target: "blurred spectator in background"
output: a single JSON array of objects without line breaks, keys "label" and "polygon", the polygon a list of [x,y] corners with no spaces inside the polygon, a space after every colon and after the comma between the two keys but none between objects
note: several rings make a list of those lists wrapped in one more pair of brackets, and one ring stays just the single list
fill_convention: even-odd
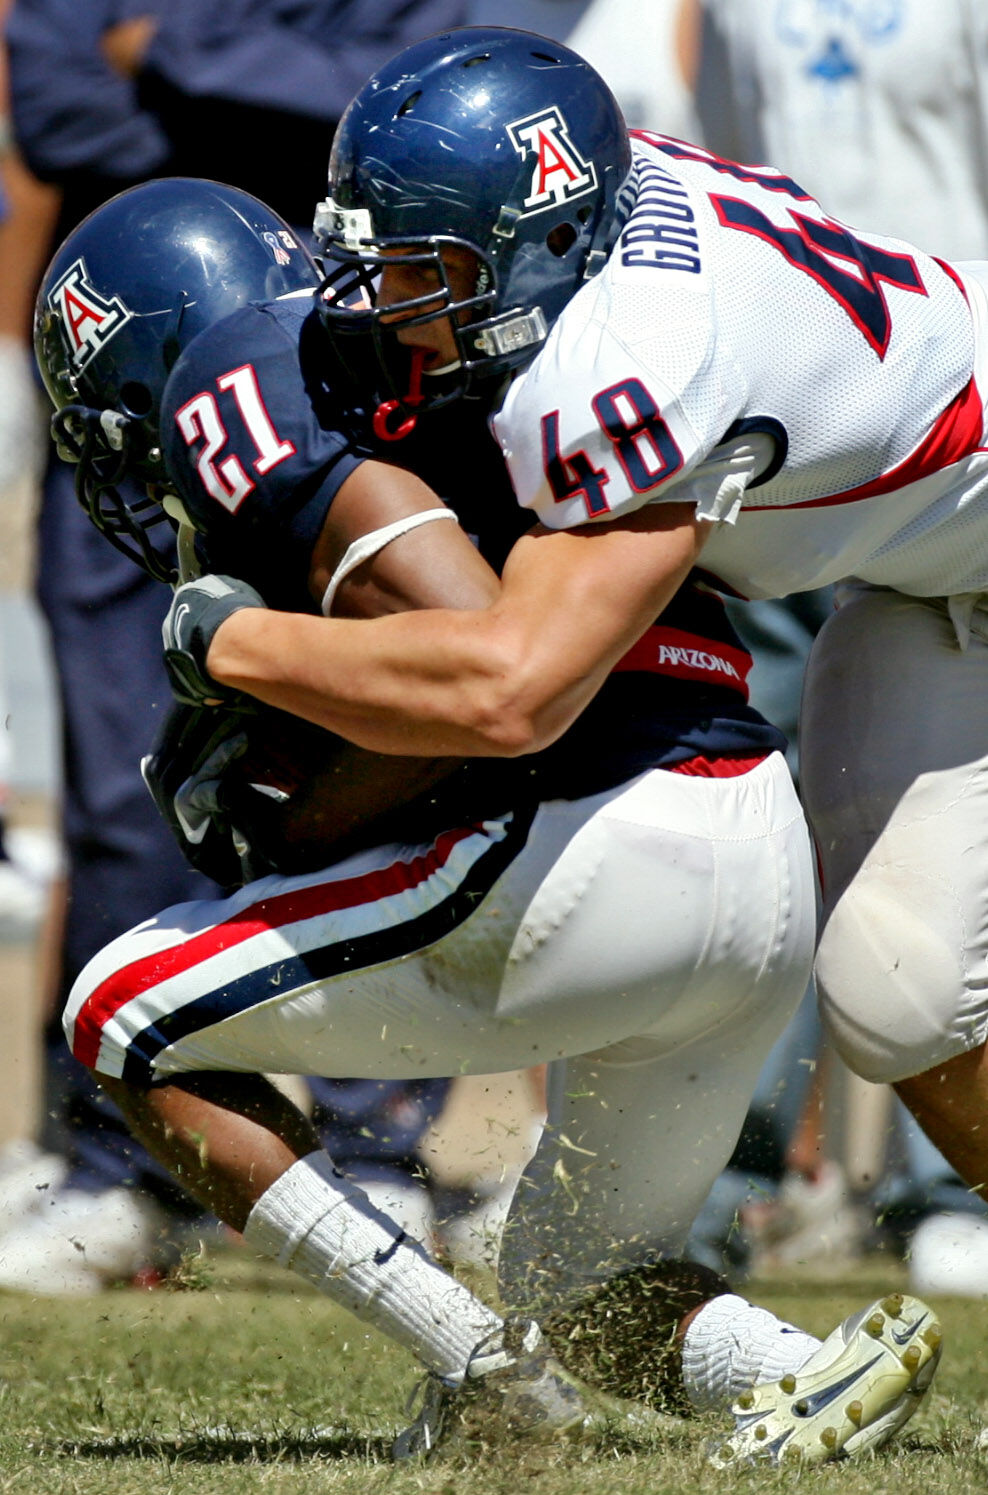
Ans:
[{"label": "blurred spectator in background", "polygon": [[[48,242],[53,192],[35,181],[22,166],[9,138],[5,71],[0,67],[0,262],[9,267],[0,284],[0,503],[9,533],[18,529],[20,511],[40,473],[45,455],[44,410],[34,373],[28,337],[34,270]],[[22,941],[36,936],[47,902],[47,885],[53,871],[50,845],[34,831],[11,822],[11,779],[15,725],[8,709],[5,672],[5,641],[0,635],[0,941]],[[5,0],[0,6],[0,17],[9,8]]]},{"label": "blurred spectator in background", "polygon": [[694,18],[683,8],[682,0],[613,0],[467,0],[468,24],[514,26],[547,35],[572,47],[602,74],[615,94],[630,126],[694,140],[696,131],[691,84],[694,54]]},{"label": "blurred spectator in background", "polygon": [[[0,1178],[0,1286],[48,1293],[90,1292],[168,1261],[177,1220],[196,1217],[191,1205],[130,1137],[114,1111],[65,1049],[59,1013],[81,966],[115,935],[172,903],[208,895],[206,881],[186,865],[143,785],[138,766],[170,695],[161,663],[160,624],[169,599],[164,589],[103,541],[74,500],[73,473],[48,448],[39,516],[37,594],[50,631],[62,730],[61,830],[67,859],[64,927],[46,1038],[46,1076],[41,1157],[18,1153]],[[301,0],[174,0],[160,13],[146,0],[14,0],[6,25],[13,139],[34,181],[34,192],[6,224],[18,231],[7,249],[0,237],[0,281],[12,298],[19,367],[24,365],[33,292],[51,252],[75,224],[107,197],[151,176],[184,174],[225,180],[262,198],[308,235],[315,203],[324,195],[330,143],[340,112],[370,71],[410,41],[462,21],[460,0]],[[444,1102],[447,1081],[367,1085],[315,1079],[309,1083],[315,1112],[334,1157],[417,1235],[429,1233],[429,1205],[419,1169],[418,1142]]]}]

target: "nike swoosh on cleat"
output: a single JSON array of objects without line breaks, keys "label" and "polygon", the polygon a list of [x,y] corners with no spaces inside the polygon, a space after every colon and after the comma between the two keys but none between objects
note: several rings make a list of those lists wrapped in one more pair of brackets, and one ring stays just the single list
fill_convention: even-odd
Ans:
[{"label": "nike swoosh on cleat", "polygon": [[793,1405],[793,1414],[809,1418],[816,1415],[820,1410],[842,1395],[866,1374],[881,1359],[881,1355],[876,1355],[871,1361],[854,1369],[851,1373],[838,1382],[833,1382],[815,1393],[800,1395],[797,1391],[794,1395],[794,1401],[806,1402],[807,1407],[806,1413],[797,1413]]},{"label": "nike swoosh on cleat", "polygon": [[779,1411],[778,1404],[770,1407],[751,1412],[732,1412],[735,1422],[735,1431],[742,1431],[752,1425],[763,1421],[775,1415]]},{"label": "nike swoosh on cleat", "polygon": [[893,1330],[890,1331],[892,1339],[898,1344],[903,1345],[907,1343],[919,1330],[928,1319],[929,1315],[925,1315],[913,1325],[900,1332]]}]

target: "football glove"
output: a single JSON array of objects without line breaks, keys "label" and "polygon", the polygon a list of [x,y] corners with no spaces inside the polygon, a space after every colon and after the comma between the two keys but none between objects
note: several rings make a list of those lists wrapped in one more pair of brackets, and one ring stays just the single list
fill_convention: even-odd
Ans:
[{"label": "football glove", "polygon": [[151,752],[141,761],[141,772],[157,808],[190,865],[226,889],[241,885],[249,875],[246,842],[222,803],[223,775],[247,748],[246,725],[252,714],[175,703],[165,715]]},{"label": "football glove", "polygon": [[196,707],[234,706],[239,709],[248,708],[249,698],[242,693],[220,685],[209,675],[206,665],[210,644],[219,626],[235,612],[245,608],[264,608],[267,604],[253,587],[232,577],[206,574],[177,587],[162,627],[165,666],[173,694],[180,703]]}]

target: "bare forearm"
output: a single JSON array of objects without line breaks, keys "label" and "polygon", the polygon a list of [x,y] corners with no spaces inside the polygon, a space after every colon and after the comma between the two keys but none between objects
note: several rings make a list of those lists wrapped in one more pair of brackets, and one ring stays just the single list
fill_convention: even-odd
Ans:
[{"label": "bare forearm", "polygon": [[[487,614],[433,610],[369,621],[329,620],[294,614],[246,610],[233,616],[219,631],[209,653],[209,672],[220,682],[307,719],[373,751],[409,755],[473,756],[497,753],[497,724],[490,721],[490,700],[498,691],[498,668],[483,646]],[[505,738],[501,750],[510,754],[517,746]]]},{"label": "bare forearm", "polygon": [[519,541],[506,564],[501,594],[490,606],[471,611],[432,609],[370,620],[332,620],[246,609],[231,616],[215,633],[208,657],[208,670],[216,680],[316,723],[376,752],[435,756],[513,756],[541,749],[562,734],[599,689],[610,670],[670,600],[689,570],[702,543],[691,507],[669,505],[593,532],[533,533]]}]

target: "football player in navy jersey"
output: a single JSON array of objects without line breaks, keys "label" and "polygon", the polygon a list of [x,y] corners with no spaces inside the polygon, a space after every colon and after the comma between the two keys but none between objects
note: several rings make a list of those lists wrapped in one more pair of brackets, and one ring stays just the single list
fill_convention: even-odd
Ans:
[{"label": "football player in navy jersey", "polygon": [[[39,295],[36,344],[62,445],[79,466],[78,494],[103,532],[141,558],[145,529],[166,513],[176,526],[183,575],[164,632],[175,695],[189,710],[148,765],[158,802],[190,846],[232,847],[250,879],[227,898],[173,908],[106,947],[77,982],[66,1021],[70,1040],[155,1155],[255,1249],[274,1257],[415,1353],[430,1373],[421,1414],[395,1445],[396,1455],[427,1451],[445,1434],[551,1436],[584,1424],[586,1405],[549,1350],[599,1388],[662,1406],[726,1406],[758,1382],[782,1383],[780,1406],[717,1442],[716,1462],[791,1446],[812,1459],[879,1446],[910,1416],[936,1365],[940,1328],[918,1301],[892,1296],[849,1318],[824,1344],[736,1297],[714,1272],[678,1260],[693,1216],[730,1152],[764,1056],[804,991],[814,939],[813,877],[807,833],[775,731],[746,704],[747,658],[714,595],[692,579],[685,551],[673,584],[656,590],[624,541],[649,535],[632,522],[598,553],[597,533],[551,536],[515,506],[480,405],[426,412],[398,448],[390,412],[368,420],[326,340],[320,304],[292,293],[209,320],[190,266],[169,278],[151,235],[129,233],[124,207],[151,186],[98,212],[62,245]],[[259,1075],[263,1071],[406,1077],[549,1066],[547,1129],[511,1208],[498,1271],[512,1313],[504,1319],[454,1280],[336,1171],[305,1119]],[[216,650],[244,612],[285,668],[254,679]],[[495,692],[453,685],[450,654],[469,664],[482,651]],[[295,717],[321,728],[331,730],[268,776],[263,753],[293,757]],[[839,1384],[853,1409],[835,1420],[791,1411],[806,1396],[829,1406]],[[124,469],[148,484],[148,505],[131,510],[113,488]],[[558,617],[578,618],[584,668],[574,679]],[[515,635],[510,618],[520,589],[536,605],[536,627]],[[315,803],[310,786],[328,760],[336,783]],[[586,553],[591,578],[576,587],[568,558]],[[405,624],[428,645],[406,665]]]},{"label": "football player in navy jersey", "polygon": [[[138,747],[152,731],[170,696],[159,653],[163,591],[102,543],[73,503],[71,476],[54,457],[45,468],[38,518],[36,589],[52,654],[60,733],[59,830],[65,851],[66,903],[51,979],[39,1141],[49,1151],[17,1168],[0,1156],[0,1282],[5,1288],[47,1293],[89,1291],[169,1262],[173,1242],[162,1239],[191,1206],[130,1139],[120,1118],[65,1048],[60,1015],[73,978],[100,945],[163,905],[216,890],[185,864],[155,815],[140,780]],[[23,254],[8,240],[3,270],[15,333],[26,334],[32,297],[48,254],[91,209],[125,187],[150,177],[191,173],[229,181],[270,201],[283,217],[308,229],[335,123],[362,74],[404,43],[463,17],[460,0],[236,0],[171,0],[169,5],[27,0],[4,5],[4,52],[13,142],[46,190],[18,196],[17,214],[29,243]],[[344,1154],[338,1116],[346,1115],[361,1178],[371,1164],[427,1213],[428,1191],[405,1183],[419,1163],[414,1126],[396,1128],[387,1112],[397,1100],[406,1118],[419,1109],[419,1137],[441,1107],[448,1083],[360,1085],[379,1102],[354,1116],[357,1087],[310,1077],[308,1088]],[[41,1194],[35,1185],[57,1172],[63,1182]],[[368,1133],[385,1149],[371,1160]],[[107,657],[117,657],[114,671],[100,668]]]}]

